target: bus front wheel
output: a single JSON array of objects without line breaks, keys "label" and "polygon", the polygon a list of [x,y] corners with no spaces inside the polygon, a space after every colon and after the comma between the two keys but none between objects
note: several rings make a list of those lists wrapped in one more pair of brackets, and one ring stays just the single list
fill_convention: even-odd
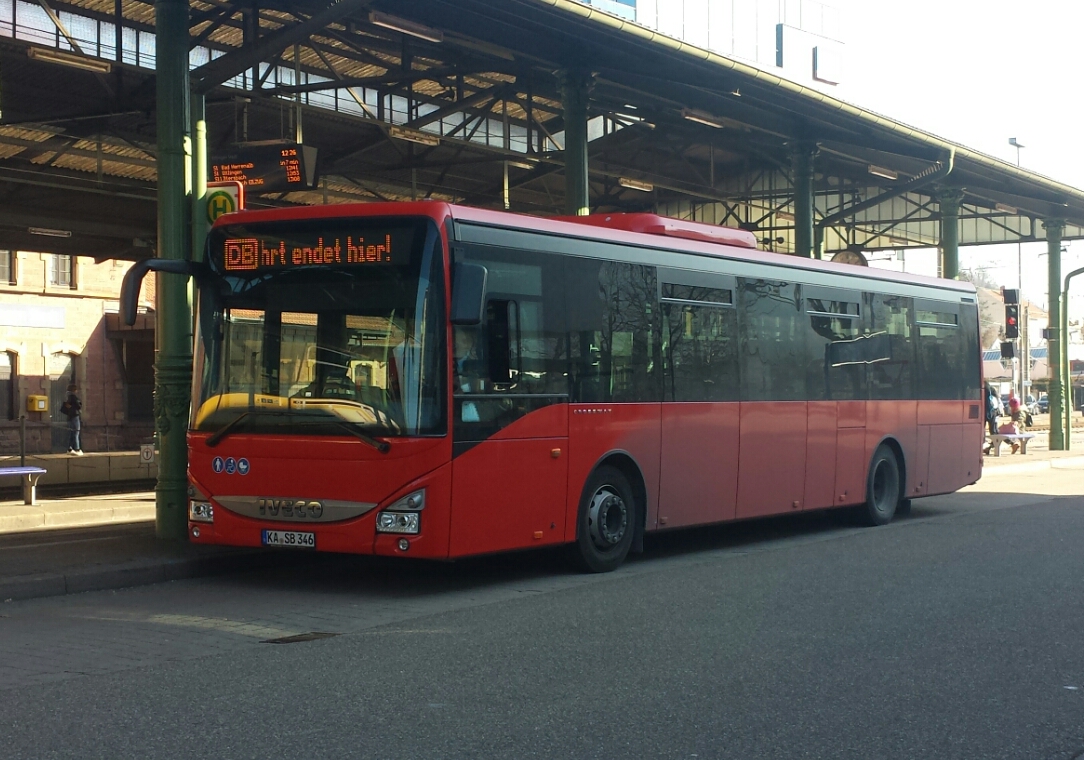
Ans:
[{"label": "bus front wheel", "polygon": [[867,483],[867,498],[865,504],[860,507],[860,515],[864,523],[872,526],[883,525],[891,521],[900,502],[900,475],[899,464],[893,451],[887,446],[880,446],[876,452],[871,463]]},{"label": "bus front wheel", "polygon": [[604,466],[597,469],[586,484],[578,513],[577,534],[574,558],[582,570],[595,573],[609,572],[620,566],[628,554],[633,542],[638,512],[632,488],[623,473],[614,467]]}]

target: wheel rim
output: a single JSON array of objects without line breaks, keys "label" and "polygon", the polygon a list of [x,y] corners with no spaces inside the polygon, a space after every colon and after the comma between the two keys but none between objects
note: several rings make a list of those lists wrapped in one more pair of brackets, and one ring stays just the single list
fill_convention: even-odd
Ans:
[{"label": "wheel rim", "polygon": [[877,463],[874,473],[873,484],[873,502],[876,509],[881,512],[885,512],[891,508],[896,494],[894,493],[898,488],[895,475],[895,471],[887,461],[883,460]]},{"label": "wheel rim", "polygon": [[588,511],[588,525],[592,541],[600,550],[608,550],[620,544],[625,535],[628,525],[628,507],[614,487],[610,485],[604,485],[597,490],[593,496]]}]

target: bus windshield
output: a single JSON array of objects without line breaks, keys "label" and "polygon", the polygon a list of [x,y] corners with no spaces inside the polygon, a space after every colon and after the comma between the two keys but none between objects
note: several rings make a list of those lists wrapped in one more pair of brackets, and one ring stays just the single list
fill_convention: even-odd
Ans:
[{"label": "bus windshield", "polygon": [[191,429],[219,432],[208,441],[232,432],[350,436],[363,439],[446,433],[443,259],[439,236],[432,222],[399,218],[314,220],[236,225],[212,231],[207,255],[212,275],[200,283]]}]

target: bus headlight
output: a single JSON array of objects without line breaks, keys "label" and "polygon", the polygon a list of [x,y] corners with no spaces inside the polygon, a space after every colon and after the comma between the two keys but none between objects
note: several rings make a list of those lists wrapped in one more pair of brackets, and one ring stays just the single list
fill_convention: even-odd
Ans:
[{"label": "bus headlight", "polygon": [[405,512],[383,511],[377,515],[376,528],[378,533],[416,534],[420,533],[420,514],[416,512]]},{"label": "bus headlight", "polygon": [[189,506],[189,520],[197,522],[213,523],[214,518],[213,509],[213,505],[209,502],[192,500]]},{"label": "bus headlight", "polygon": [[388,508],[377,515],[376,528],[378,533],[419,534],[420,530],[420,511],[425,507],[425,489],[423,488],[401,497],[391,504]]}]

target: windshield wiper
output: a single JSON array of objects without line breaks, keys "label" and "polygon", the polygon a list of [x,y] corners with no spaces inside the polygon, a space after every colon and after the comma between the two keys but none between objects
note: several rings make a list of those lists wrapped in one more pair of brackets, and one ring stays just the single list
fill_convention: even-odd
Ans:
[{"label": "windshield wiper", "polygon": [[249,410],[241,413],[209,437],[206,441],[207,447],[214,447],[227,435],[234,431],[245,419],[254,414],[270,416],[279,416],[286,417],[293,416],[318,417],[320,418],[291,423],[297,425],[320,425],[329,424],[334,425],[347,431],[360,440],[385,454],[391,450],[391,444],[373,437],[360,430],[354,423],[332,417],[326,417],[308,412],[293,412],[262,410]]},{"label": "windshield wiper", "polygon": [[[327,420],[331,423],[349,432],[361,441],[377,449],[380,453],[385,454],[389,452],[391,448],[391,444],[368,435],[357,428],[354,423],[340,420]],[[323,421],[313,421],[313,424],[322,424]]]},{"label": "windshield wiper", "polygon": [[209,437],[206,441],[207,447],[214,447],[227,435],[233,430],[240,425],[241,422],[252,414],[252,410],[241,413]]}]

